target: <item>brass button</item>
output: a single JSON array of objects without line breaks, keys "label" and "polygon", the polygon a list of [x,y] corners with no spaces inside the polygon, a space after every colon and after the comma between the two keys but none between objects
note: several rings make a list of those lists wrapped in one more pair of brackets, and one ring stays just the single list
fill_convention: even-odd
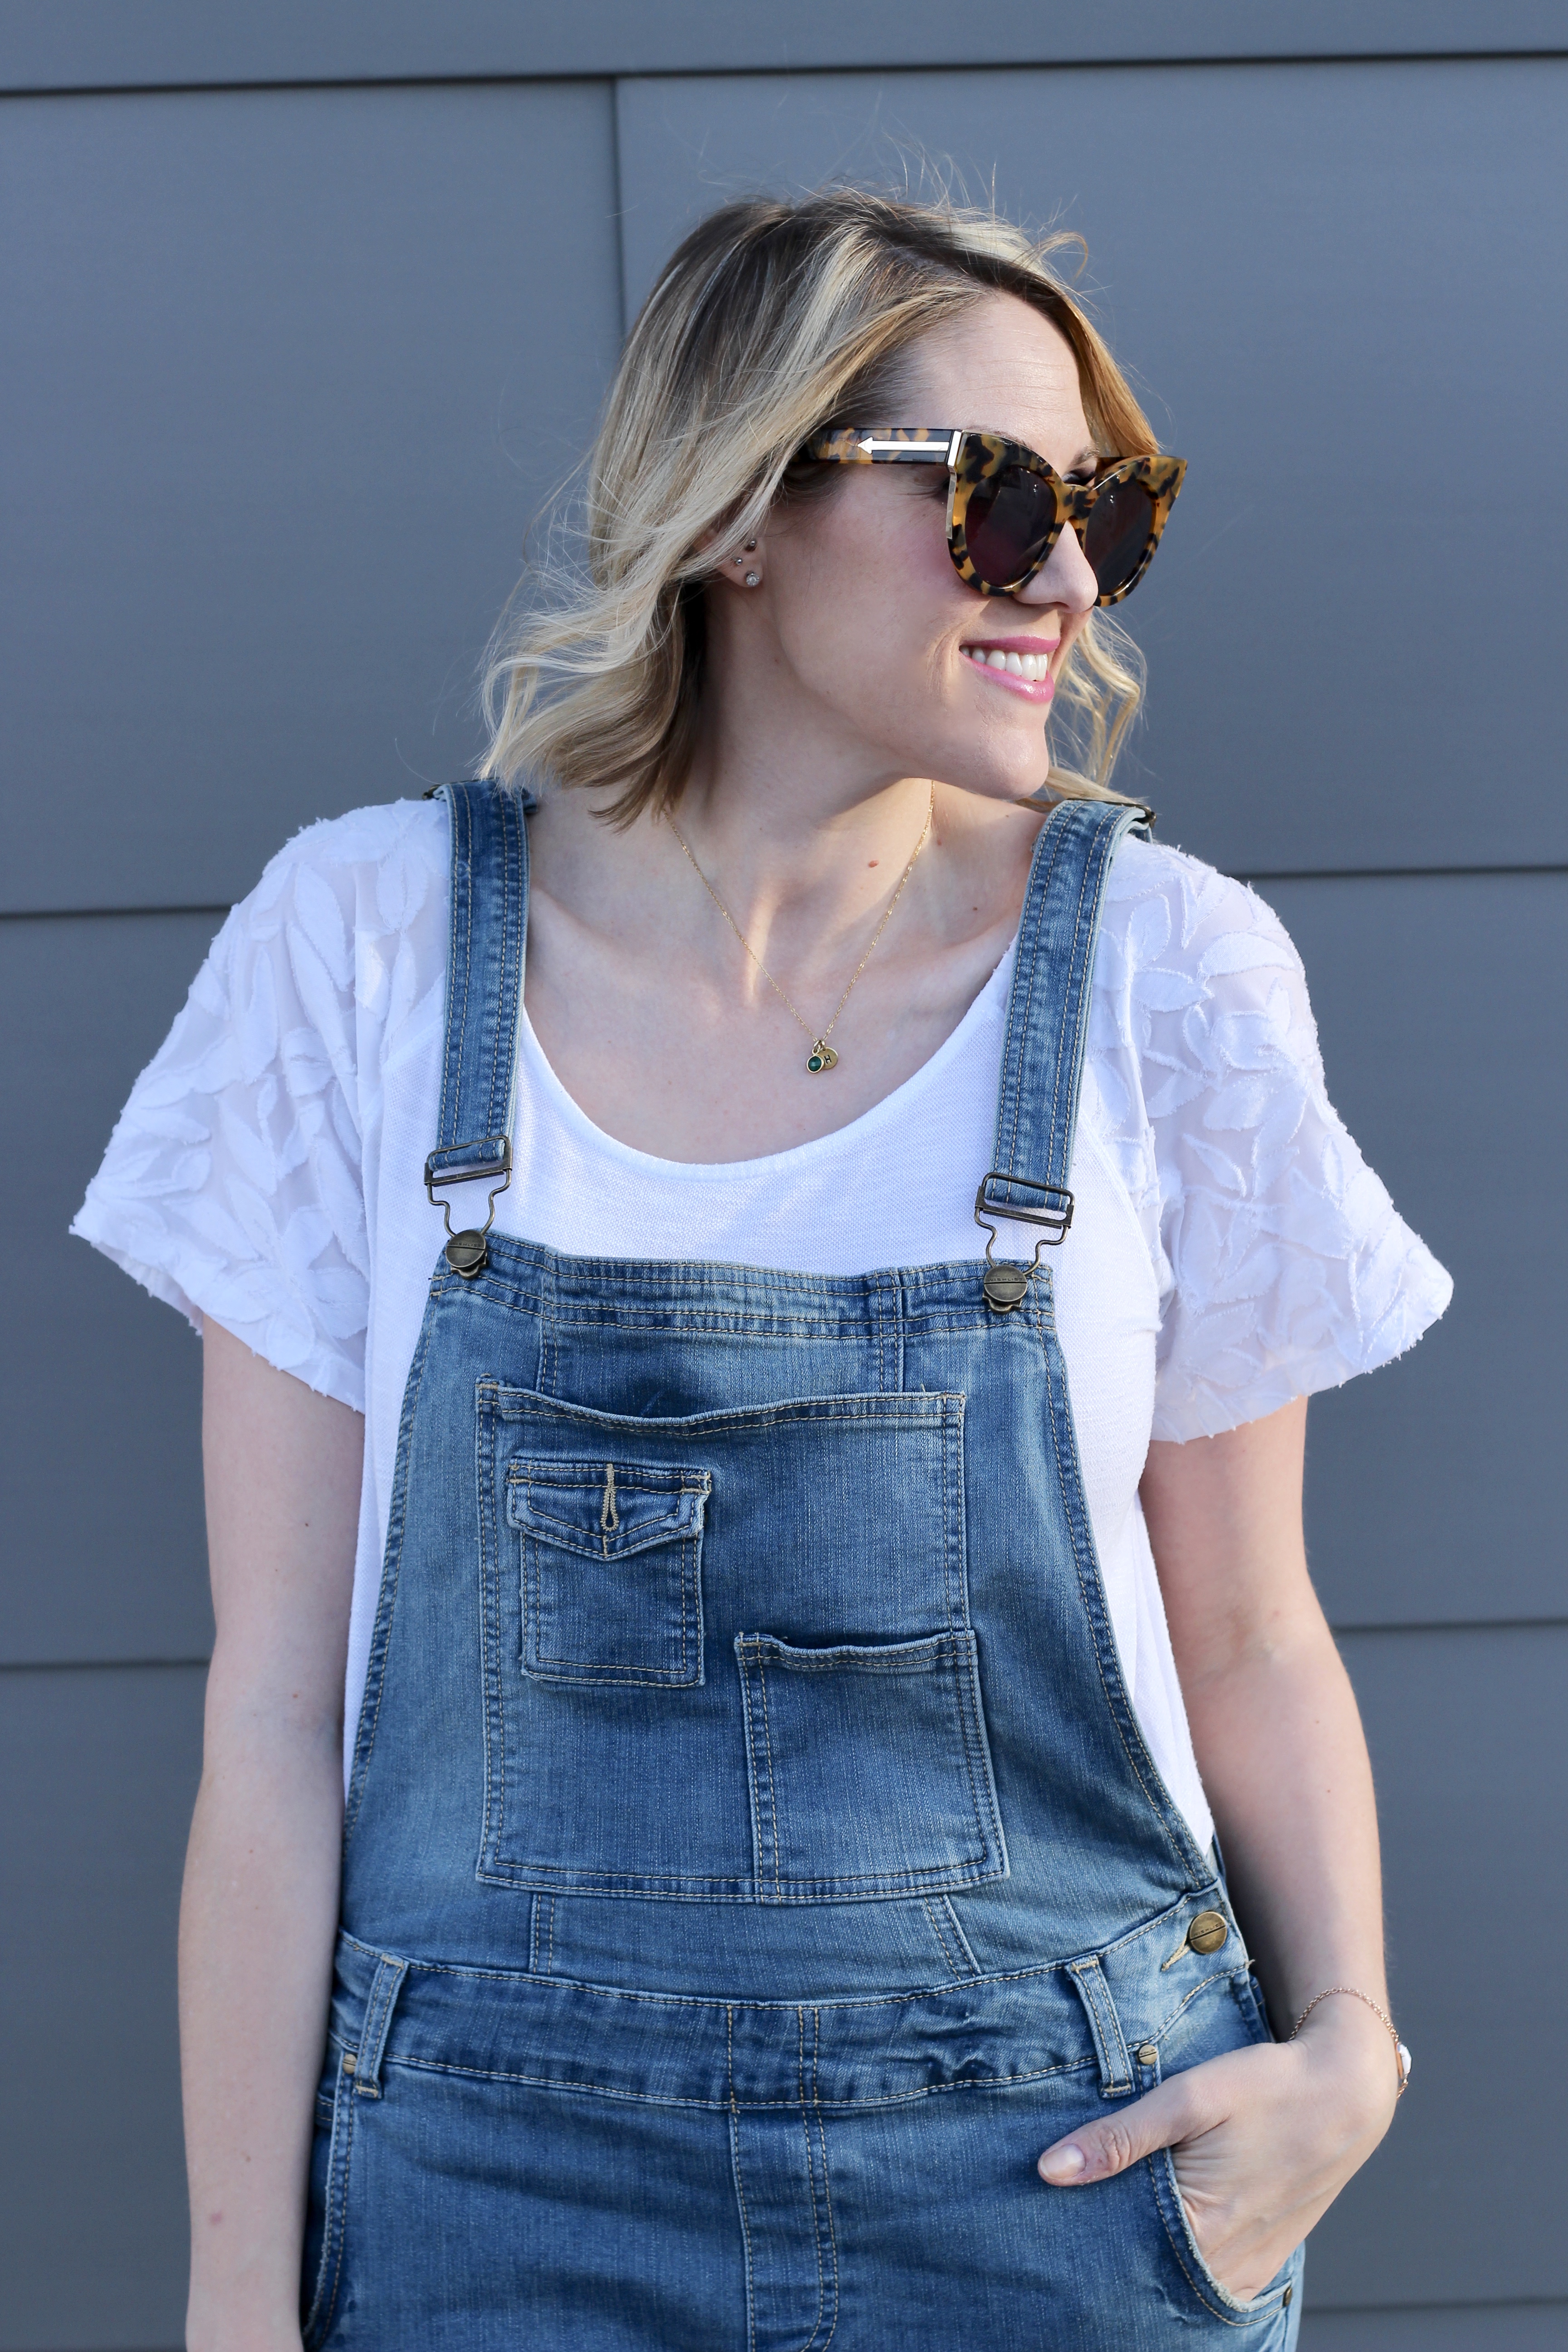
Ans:
[{"label": "brass button", "polygon": [[353,2053],[344,2053],[342,2063],[342,2072],[352,2074],[356,2071],[356,2055]]},{"label": "brass button", "polygon": [[1155,2045],[1151,2042],[1146,2042],[1139,2046],[1136,2054],[1139,2063],[1146,2067],[1152,2067],[1156,2064],[1159,2053]]},{"label": "brass button", "polygon": [[454,1234],[445,1244],[445,1255],[451,1268],[466,1280],[471,1280],[485,1268],[488,1258],[488,1247],[483,1232],[466,1230]]},{"label": "brass button", "polygon": [[1015,1310],[1026,1296],[1028,1286],[1028,1273],[1023,1267],[1010,1264],[988,1265],[983,1278],[983,1290],[987,1304],[994,1311],[1004,1313]]},{"label": "brass button", "polygon": [[1288,2307],[1293,2301],[1293,2285],[1288,2284],[1283,2290],[1281,2297],[1282,2307]]},{"label": "brass button", "polygon": [[1190,1924],[1187,1934],[1187,1942],[1194,1951],[1205,1957],[1220,1949],[1227,1940],[1228,1926],[1223,1915],[1215,1910],[1205,1910],[1195,1916]]}]

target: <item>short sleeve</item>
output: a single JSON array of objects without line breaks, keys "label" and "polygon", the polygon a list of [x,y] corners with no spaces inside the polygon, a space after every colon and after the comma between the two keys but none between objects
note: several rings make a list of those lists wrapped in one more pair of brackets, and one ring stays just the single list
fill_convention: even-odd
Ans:
[{"label": "short sleeve", "polygon": [[1110,1139],[1146,1231],[1162,1297],[1153,1437],[1178,1442],[1223,1432],[1386,1362],[1411,1346],[1448,1305],[1451,1279],[1403,1220],[1330,1103],[1301,962],[1279,919],[1252,890],[1176,852],[1131,843],[1118,865],[1091,1012],[1091,1050],[1114,1133]]},{"label": "short sleeve", "polygon": [[419,857],[398,859],[395,822],[406,803],[313,827],[285,848],[223,926],[162,1049],[138,1080],[71,1231],[103,1251],[156,1296],[183,1311],[199,1330],[209,1315],[269,1362],[362,1412],[370,1284],[365,1206],[364,1138],[376,1107],[382,1039],[400,977],[395,939],[426,887]]}]

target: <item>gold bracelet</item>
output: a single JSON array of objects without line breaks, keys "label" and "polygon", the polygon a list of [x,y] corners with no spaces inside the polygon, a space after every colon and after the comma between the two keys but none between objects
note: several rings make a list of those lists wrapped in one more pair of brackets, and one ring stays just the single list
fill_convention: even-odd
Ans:
[{"label": "gold bracelet", "polygon": [[1360,2000],[1376,2015],[1389,2034],[1394,2043],[1399,2073],[1399,2095],[1403,2095],[1408,2084],[1412,2065],[1411,2053],[1401,2039],[1391,2017],[1369,1996],[1358,1989],[1346,1985],[1333,1985],[1318,1993],[1299,2016],[1287,2040],[1293,2041],[1314,2011],[1321,2002],[1336,1994],[1347,1994]]}]

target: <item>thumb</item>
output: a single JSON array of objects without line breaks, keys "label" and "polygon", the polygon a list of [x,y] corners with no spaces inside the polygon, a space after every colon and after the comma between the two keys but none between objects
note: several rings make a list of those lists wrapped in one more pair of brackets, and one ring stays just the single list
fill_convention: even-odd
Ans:
[{"label": "thumb", "polygon": [[1205,2126],[1194,2112],[1194,2102],[1185,2076],[1177,2076],[1138,2099],[1079,2127],[1047,2149],[1038,2158],[1037,2171],[1052,2186],[1077,2186],[1112,2177],[1160,2148],[1174,2145]]}]

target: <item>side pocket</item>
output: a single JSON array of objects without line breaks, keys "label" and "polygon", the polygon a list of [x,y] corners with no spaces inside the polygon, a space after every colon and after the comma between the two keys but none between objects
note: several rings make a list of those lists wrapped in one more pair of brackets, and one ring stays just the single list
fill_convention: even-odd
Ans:
[{"label": "side pocket", "polygon": [[744,1707],[758,1900],[782,1901],[889,1895],[968,1885],[1006,1874],[1007,1864],[981,1706],[975,1634],[958,1631],[893,1644],[802,1648],[765,1634],[740,1633],[735,1642]]},{"label": "side pocket", "polygon": [[1158,2150],[1147,2162],[1162,2221],[1173,2259],[1194,2299],[1213,2316],[1246,2334],[1246,2340],[1259,2352],[1270,2351],[1288,2343],[1305,2249],[1299,2246],[1267,2287],[1249,2302],[1239,2301],[1215,2275],[1198,2248],[1182,2200],[1170,2149]]},{"label": "side pocket", "polygon": [[[302,2338],[306,2352],[312,2352],[324,2339],[334,2315],[343,2255],[344,2215],[354,2118],[352,2076],[344,2070],[343,2054],[335,2042],[328,2043],[333,2076],[324,2077],[317,2094],[317,2122],[312,2151],[301,2284]],[[330,2088],[331,2105],[327,2120],[322,2117]]]}]

